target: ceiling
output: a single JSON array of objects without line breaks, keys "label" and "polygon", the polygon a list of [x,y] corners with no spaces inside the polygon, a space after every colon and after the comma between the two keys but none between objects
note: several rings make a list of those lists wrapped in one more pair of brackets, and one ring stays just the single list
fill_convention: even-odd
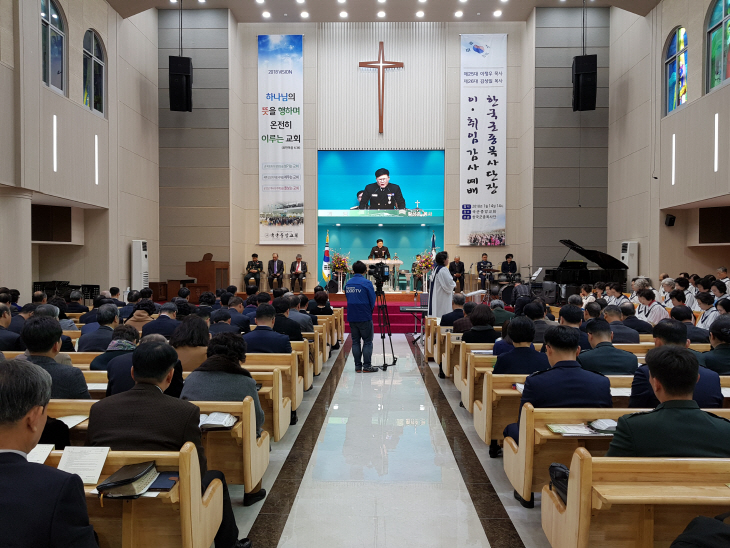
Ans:
[{"label": "ceiling", "polygon": [[[526,21],[534,7],[582,7],[583,0],[384,0],[344,0],[303,0],[263,0],[262,4],[254,0],[181,0],[185,9],[230,9],[238,22],[299,22],[303,21],[316,22],[348,21],[353,22],[387,21],[392,22],[428,21],[433,22],[449,22]],[[180,3],[173,4],[168,0],[108,0],[114,9],[125,18],[151,8],[166,9],[179,9]],[[603,7],[614,6],[643,16],[648,14],[661,0],[587,0],[588,7]],[[418,11],[424,11],[423,18],[415,17]],[[498,9],[503,12],[499,18],[493,14]],[[310,16],[305,19],[300,14],[305,10]],[[270,18],[263,18],[263,12],[270,12]],[[345,19],[338,14],[343,11],[348,13]],[[385,12],[385,17],[378,17],[379,10]],[[457,11],[464,12],[461,17],[454,16]]]}]

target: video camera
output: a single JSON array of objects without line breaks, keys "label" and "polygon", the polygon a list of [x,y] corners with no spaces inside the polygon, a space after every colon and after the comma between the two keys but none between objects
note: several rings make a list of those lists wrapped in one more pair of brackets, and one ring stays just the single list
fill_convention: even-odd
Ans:
[{"label": "video camera", "polygon": [[377,282],[381,284],[389,280],[390,276],[390,269],[388,264],[382,262],[377,263],[369,265],[368,274],[370,276]]}]

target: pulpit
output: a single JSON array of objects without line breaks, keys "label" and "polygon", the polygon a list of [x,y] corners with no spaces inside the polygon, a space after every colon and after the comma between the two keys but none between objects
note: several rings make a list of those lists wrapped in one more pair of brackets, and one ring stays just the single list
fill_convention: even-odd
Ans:
[{"label": "pulpit", "polygon": [[191,277],[196,278],[196,283],[187,285],[191,292],[191,302],[193,299],[193,295],[199,296],[200,293],[207,291],[215,292],[216,288],[226,288],[229,284],[229,262],[225,261],[212,261],[213,255],[210,253],[206,253],[201,262],[186,262],[186,275]]}]

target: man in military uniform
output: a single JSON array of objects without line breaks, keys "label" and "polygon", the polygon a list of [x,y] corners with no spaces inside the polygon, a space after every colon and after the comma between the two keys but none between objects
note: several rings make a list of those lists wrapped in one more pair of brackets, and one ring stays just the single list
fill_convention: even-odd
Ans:
[{"label": "man in military uniform", "polygon": [[636,355],[614,347],[612,343],[613,334],[609,323],[602,319],[592,319],[586,323],[586,331],[592,350],[582,351],[578,357],[578,361],[584,369],[608,375],[634,375],[638,367],[638,360]]},{"label": "man in military uniform", "polygon": [[[714,371],[705,367],[705,359],[706,355],[689,349],[699,363],[699,379],[694,389],[693,399],[697,402],[700,408],[722,408],[724,399],[721,388],[720,376]],[[690,344],[687,324],[675,319],[667,319],[659,322],[653,329],[654,342],[656,347],[669,346],[688,348]],[[632,383],[629,408],[654,408],[660,404],[650,383],[650,372],[647,365],[642,365],[636,371]]]},{"label": "man in military uniform", "polygon": [[477,263],[477,269],[478,275],[481,281],[481,289],[485,291],[487,281],[491,281],[493,278],[490,270],[493,269],[493,264],[488,259],[488,254],[484,253],[483,252],[481,261]]},{"label": "man in military uniform", "polygon": [[513,260],[513,254],[507,254],[505,258],[507,259],[502,263],[501,268],[501,273],[514,274],[518,271],[517,270],[516,264]]},{"label": "man in military uniform", "polygon": [[699,364],[693,353],[687,349],[669,345],[650,350],[645,357],[650,374],[649,381],[660,404],[653,411],[628,415],[619,418],[616,431],[606,456],[611,457],[666,457],[689,458],[730,458],[730,421],[702,410],[692,396],[699,377]]},{"label": "man in military uniform", "polygon": [[359,209],[384,210],[401,210],[406,208],[405,201],[403,197],[399,186],[390,183],[389,171],[386,169],[380,169],[375,172],[376,182],[366,186],[364,193],[360,202]]},{"label": "man in military uniform", "polygon": [[457,292],[463,292],[464,288],[464,276],[465,270],[464,263],[460,261],[460,257],[456,256],[449,266],[449,270],[451,274],[456,285],[455,290]]},{"label": "man in military uniform", "polygon": [[368,258],[371,259],[390,259],[391,256],[388,248],[383,246],[383,239],[378,239],[376,243],[377,245],[372,248]]},{"label": "man in military uniform", "polygon": [[263,262],[258,260],[258,256],[255,252],[252,256],[252,260],[247,263],[246,269],[246,273],[244,276],[244,284],[248,286],[250,278],[254,278],[257,291],[260,287],[260,274],[263,270]]}]

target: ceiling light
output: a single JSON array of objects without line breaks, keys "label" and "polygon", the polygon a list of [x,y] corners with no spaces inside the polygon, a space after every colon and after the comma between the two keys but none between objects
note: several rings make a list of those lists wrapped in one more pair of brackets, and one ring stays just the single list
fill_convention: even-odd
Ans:
[{"label": "ceiling light", "polygon": [[508,2],[508,0],[501,0],[502,3],[504,3]]},{"label": "ceiling light", "polygon": [[377,14],[378,17],[383,18],[387,15],[386,14],[384,11],[379,11]]},{"label": "ceiling light", "polygon": [[420,3],[424,3],[428,0],[419,0]]},{"label": "ceiling light", "polygon": [[264,3],[264,0],[256,0],[256,2],[260,4]]},{"label": "ceiling light", "polygon": [[307,11],[303,11],[302,13],[301,11],[301,17],[303,18],[307,18],[309,17],[309,13]]},{"label": "ceiling light", "polygon": [[305,0],[297,0],[297,3],[304,3]]},{"label": "ceiling light", "polygon": [[462,3],[466,3],[468,1],[466,0],[458,0]]},{"label": "ceiling light", "polygon": [[458,18],[463,16],[463,12],[462,11],[459,11],[455,12],[455,17],[457,17]]},{"label": "ceiling light", "polygon": [[422,11],[418,11],[416,14],[417,17],[422,18],[424,16],[424,12]]},{"label": "ceiling light", "polygon": [[347,1],[345,0],[338,0],[339,3],[344,3]]},{"label": "ceiling light", "polygon": [[385,0],[378,0],[379,3],[384,3],[387,1]]},{"label": "ceiling light", "polygon": [[207,1],[205,0],[198,0],[199,3],[204,3]]},{"label": "ceiling light", "polygon": [[348,15],[349,14],[345,11],[341,11],[343,12],[339,12],[341,13],[339,14],[341,18],[346,18]]},{"label": "ceiling light", "polygon": [[[170,0],[170,2],[174,4],[175,3],[177,3],[177,0]],[[41,14],[44,15],[46,14]]]},{"label": "ceiling light", "polygon": [[338,227],[342,225],[339,223],[337,223],[336,226],[338,226]]},{"label": "ceiling light", "polygon": [[377,225],[380,227],[384,226],[383,225],[382,223]]},{"label": "ceiling light", "polygon": [[496,17],[501,17],[502,13],[502,11],[500,10],[496,10],[493,15]]},{"label": "ceiling light", "polygon": [[425,224],[421,224],[422,227],[425,227],[427,225]]},{"label": "ceiling light", "polygon": [[262,16],[265,18],[270,18],[271,16],[270,12],[266,11],[262,13]]}]

